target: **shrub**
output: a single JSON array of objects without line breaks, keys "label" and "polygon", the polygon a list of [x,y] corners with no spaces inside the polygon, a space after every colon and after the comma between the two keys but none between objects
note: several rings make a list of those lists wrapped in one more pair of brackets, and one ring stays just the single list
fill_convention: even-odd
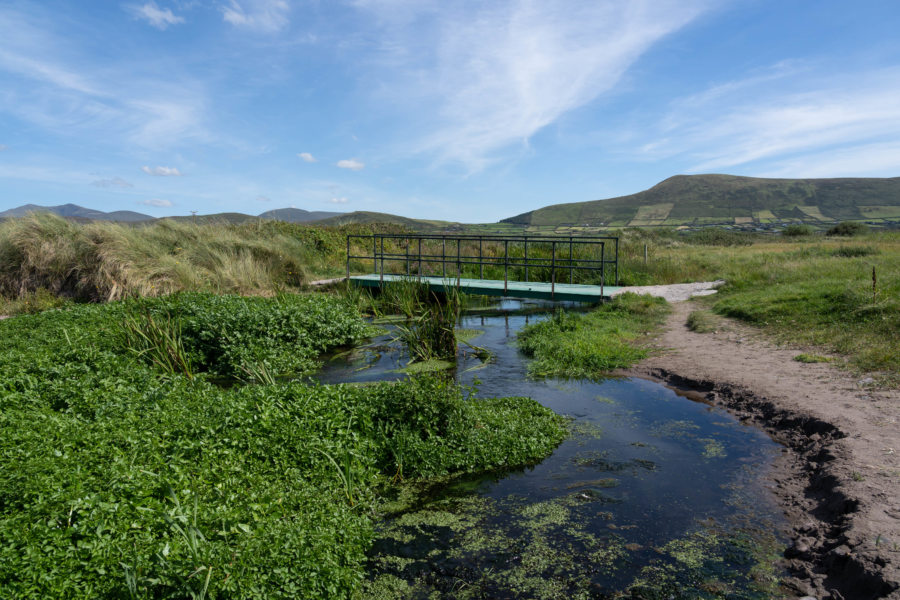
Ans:
[{"label": "shrub", "polygon": [[869,230],[868,226],[863,223],[852,221],[847,221],[836,224],[827,230],[826,234],[830,236],[855,236],[867,233]]},{"label": "shrub", "polygon": [[786,226],[782,232],[783,236],[794,237],[809,236],[815,232],[815,229],[809,225],[801,224],[793,224]]}]

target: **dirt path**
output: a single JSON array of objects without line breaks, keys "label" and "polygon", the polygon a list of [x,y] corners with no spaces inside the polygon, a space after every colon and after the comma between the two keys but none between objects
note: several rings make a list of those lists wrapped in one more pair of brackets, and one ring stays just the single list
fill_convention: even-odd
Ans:
[{"label": "dirt path", "polygon": [[805,364],[792,359],[802,351],[783,348],[766,341],[756,329],[727,320],[718,332],[701,334],[690,331],[685,322],[691,311],[700,308],[689,302],[677,302],[664,332],[657,341],[660,353],[637,366],[629,374],[653,377],[676,386],[690,386],[708,393],[706,398],[761,426],[786,447],[773,472],[774,489],[791,521],[793,545],[785,552],[785,561],[793,576],[786,584],[800,596],[836,599],[900,598],[900,392],[867,389],[868,382],[827,363]]}]

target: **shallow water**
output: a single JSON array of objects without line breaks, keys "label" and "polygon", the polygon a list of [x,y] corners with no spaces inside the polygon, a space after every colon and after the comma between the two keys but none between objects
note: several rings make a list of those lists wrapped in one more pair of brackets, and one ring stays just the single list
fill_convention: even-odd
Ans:
[{"label": "shallow water", "polygon": [[[657,383],[631,378],[594,382],[549,380],[533,381],[526,377],[527,360],[515,347],[516,332],[526,323],[546,316],[516,312],[541,306],[506,301],[494,313],[464,316],[460,327],[484,331],[470,342],[493,352],[493,359],[484,365],[471,351],[459,358],[458,378],[462,384],[475,386],[477,397],[529,396],[571,419],[571,435],[548,458],[530,469],[452,481],[432,491],[415,508],[394,513],[383,522],[370,559],[370,577],[363,589],[362,597],[531,598],[613,598],[624,592],[639,598],[767,598],[774,594],[777,574],[770,565],[784,544],[778,534],[784,522],[762,480],[779,447],[761,431],[742,424],[723,410],[689,399]],[[407,361],[384,337],[373,342],[373,350],[330,361],[320,376],[323,381],[368,381],[404,377],[395,371]]]}]

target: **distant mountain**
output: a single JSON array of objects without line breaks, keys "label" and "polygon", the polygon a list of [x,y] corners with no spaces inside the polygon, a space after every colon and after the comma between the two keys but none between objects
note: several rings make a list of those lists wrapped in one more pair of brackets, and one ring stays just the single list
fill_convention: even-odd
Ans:
[{"label": "distant mountain", "polygon": [[363,224],[376,223],[392,223],[405,226],[415,231],[425,232],[453,228],[460,224],[446,221],[414,219],[386,213],[363,211],[357,211],[349,213],[345,213],[316,222],[317,225],[334,226],[359,223]]},{"label": "distant mountain", "polygon": [[0,212],[0,218],[21,217],[33,212],[49,212],[67,218],[128,222],[135,222],[153,220],[155,217],[131,211],[116,211],[108,213],[101,211],[89,209],[73,204],[67,204],[56,206],[41,206],[29,204]]},{"label": "distant mountain", "polygon": [[820,223],[846,220],[887,221],[900,221],[900,178],[768,179],[714,174],[671,177],[649,189],[635,194],[610,199],[552,205],[500,221],[521,225],[628,226],[673,225],[699,225],[715,223],[742,225],[764,224],[787,220]]},{"label": "distant mountain", "polygon": [[297,223],[317,221],[345,214],[339,212],[317,211],[307,211],[302,209],[292,208],[284,208],[267,211],[259,215],[259,217],[284,221],[293,223]]}]

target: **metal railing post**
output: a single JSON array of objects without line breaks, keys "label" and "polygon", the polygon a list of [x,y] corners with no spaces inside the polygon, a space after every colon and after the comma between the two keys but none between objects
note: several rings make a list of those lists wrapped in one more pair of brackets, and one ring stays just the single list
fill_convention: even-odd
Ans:
[{"label": "metal railing post", "polygon": [[479,235],[479,263],[480,271],[479,278],[484,280],[484,276],[483,247],[483,237]]},{"label": "metal railing post", "polygon": [[380,254],[381,258],[380,269],[380,281],[383,288],[384,276],[384,237],[380,238],[381,243]]},{"label": "metal railing post", "polygon": [[524,237],[524,252],[525,274],[525,281],[529,283],[529,272],[528,249],[528,245],[527,234]]},{"label": "metal railing post", "polygon": [[615,242],[615,285],[618,286],[619,282],[618,256],[619,254],[619,241],[618,237],[614,238]]},{"label": "metal railing post", "polygon": [[456,259],[457,273],[457,288],[461,287],[460,286],[461,274],[461,265],[460,261],[461,247],[462,238],[457,238],[457,255]]},{"label": "metal railing post", "polygon": [[556,256],[555,251],[556,245],[556,241],[552,241],[551,244],[552,253],[551,257],[551,300],[553,300],[555,296],[555,258]]},{"label": "metal railing post", "polygon": [[446,278],[446,260],[445,247],[446,237],[442,235],[442,278]]},{"label": "metal railing post", "polygon": [[601,299],[604,295],[605,273],[605,242],[600,242],[601,252]]},{"label": "metal railing post", "polygon": [[569,269],[570,279],[569,283],[572,284],[574,283],[573,279],[574,273],[573,264],[573,238],[570,234],[569,239]]},{"label": "metal railing post", "polygon": [[346,270],[346,276],[349,281],[350,275],[350,237],[348,234],[346,242],[346,249],[347,249],[346,253],[347,257]]},{"label": "metal railing post", "polygon": [[377,234],[373,234],[373,274],[378,272],[377,253]]},{"label": "metal railing post", "polygon": [[410,240],[407,238],[405,239],[406,269],[406,276],[409,277],[410,273],[410,265],[409,244]]},{"label": "metal railing post", "polygon": [[422,275],[422,239],[420,236],[418,239],[418,278],[421,279]]},{"label": "metal railing post", "polygon": [[508,291],[508,267],[509,263],[508,256],[508,240],[504,240],[504,295],[506,295]]}]

